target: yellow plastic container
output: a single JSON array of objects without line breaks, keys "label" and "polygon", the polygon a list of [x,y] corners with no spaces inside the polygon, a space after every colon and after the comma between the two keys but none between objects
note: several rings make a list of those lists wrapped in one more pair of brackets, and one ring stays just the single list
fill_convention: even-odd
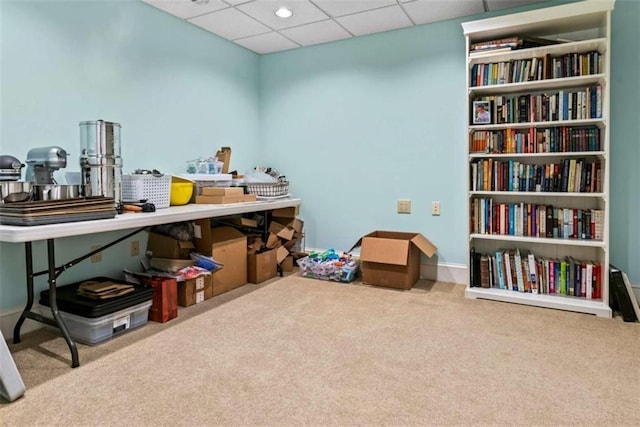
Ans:
[{"label": "yellow plastic container", "polygon": [[172,176],[170,199],[170,205],[175,206],[188,204],[193,194],[194,182],[190,180],[175,176]]}]

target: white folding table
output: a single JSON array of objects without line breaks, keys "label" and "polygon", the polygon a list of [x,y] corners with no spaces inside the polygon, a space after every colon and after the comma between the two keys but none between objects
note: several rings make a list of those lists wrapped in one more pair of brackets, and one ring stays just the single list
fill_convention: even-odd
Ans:
[{"label": "white folding table", "polygon": [[[0,225],[0,241],[11,243],[24,243],[26,264],[27,304],[14,328],[13,335],[13,343],[19,343],[21,326],[27,318],[59,328],[71,352],[72,368],[79,366],[77,347],[70,335],[57,307],[56,294],[56,281],[60,274],[77,263],[151,226],[156,225],[207,218],[214,218],[247,213],[262,212],[266,213],[275,209],[300,206],[302,200],[294,198],[284,198],[272,200],[221,205],[205,204],[190,204],[182,206],[174,206],[147,213],[124,213],[110,219],[84,221],[32,226],[18,226]],[[130,229],[134,230],[98,249],[57,267],[55,258],[54,241],[57,238]],[[46,318],[31,310],[34,302],[34,277],[48,274],[50,308],[54,319]],[[47,240],[48,269],[38,272],[33,271],[32,241]]]}]

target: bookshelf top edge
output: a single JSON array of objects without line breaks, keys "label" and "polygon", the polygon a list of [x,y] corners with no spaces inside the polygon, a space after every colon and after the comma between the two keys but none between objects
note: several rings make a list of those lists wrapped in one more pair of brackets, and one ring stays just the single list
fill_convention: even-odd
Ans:
[{"label": "bookshelf top edge", "polygon": [[473,40],[479,40],[509,35],[544,35],[548,32],[557,32],[558,28],[571,30],[581,28],[596,28],[606,25],[609,12],[613,9],[615,0],[587,0],[579,2],[566,4],[478,20],[462,22],[463,34]]}]

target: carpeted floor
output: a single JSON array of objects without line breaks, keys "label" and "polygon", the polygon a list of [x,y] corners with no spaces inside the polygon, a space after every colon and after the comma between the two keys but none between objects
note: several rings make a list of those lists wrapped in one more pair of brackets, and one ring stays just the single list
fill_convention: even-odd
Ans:
[{"label": "carpeted floor", "polygon": [[27,335],[22,343],[10,347],[28,390],[17,402],[0,404],[0,424],[9,426],[28,425],[355,425],[460,425],[640,425],[640,325],[595,316],[488,301],[464,299],[464,286],[421,281],[410,292],[352,284],[330,283],[290,276],[258,286],[250,285],[181,311],[178,318],[166,324],[153,323],[96,347],[79,346],[81,367],[69,369],[69,353],[62,339],[46,329]]}]

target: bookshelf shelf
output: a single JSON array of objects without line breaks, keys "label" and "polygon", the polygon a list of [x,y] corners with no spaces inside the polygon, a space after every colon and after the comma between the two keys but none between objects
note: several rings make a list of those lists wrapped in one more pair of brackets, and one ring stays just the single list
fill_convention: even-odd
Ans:
[{"label": "bookshelf shelf", "polygon": [[576,239],[547,238],[504,235],[500,234],[480,234],[474,233],[469,236],[471,240],[495,240],[507,242],[532,243],[541,244],[545,244],[561,246],[575,246],[599,248],[605,248],[605,242],[596,240]]},{"label": "bookshelf shelf", "polygon": [[492,153],[469,153],[469,159],[481,159],[485,158],[510,159],[515,158],[519,159],[530,158],[543,160],[549,158],[586,157],[596,157],[601,159],[605,159],[605,153],[602,151],[582,151],[578,152],[561,152],[539,153],[498,153],[500,154]]},{"label": "bookshelf shelf", "polygon": [[467,288],[465,295],[467,298],[478,299],[487,299],[504,302],[521,304],[540,307],[592,314],[602,317],[611,317],[610,310],[607,304],[603,303],[601,299],[589,300],[583,298],[567,296],[523,293],[501,289],[473,288]]},{"label": "bookshelf shelf", "polygon": [[592,125],[601,128],[605,128],[605,120],[600,118],[595,119],[562,120],[553,121],[537,122],[510,123],[475,125],[469,125],[469,131],[484,130],[494,130],[511,129],[548,128],[564,127],[568,126],[575,127],[582,127]]},{"label": "bookshelf shelf", "polygon": [[559,78],[513,83],[479,86],[473,86],[469,88],[470,95],[475,96],[495,94],[508,94],[530,92],[538,92],[550,89],[566,89],[577,88],[605,83],[605,74],[590,75],[574,77]]},{"label": "bookshelf shelf", "polygon": [[498,62],[513,60],[526,59],[534,57],[542,57],[548,54],[554,56],[574,52],[581,52],[596,51],[603,53],[607,50],[607,38],[598,38],[596,39],[562,43],[547,46],[517,50],[506,52],[493,53],[490,51],[475,55],[470,55],[468,63],[471,66],[477,63]]},{"label": "bookshelf shelf", "polygon": [[601,199],[605,197],[603,193],[593,193],[561,192],[537,192],[531,191],[527,192],[513,191],[470,191],[470,196],[505,196],[516,197],[521,199],[524,197],[558,197],[581,198],[597,198]]},{"label": "bookshelf shelf", "polygon": [[[578,2],[469,22],[462,24],[466,41],[468,134],[467,167],[469,277],[465,297],[484,299],[593,314],[609,318],[613,315],[609,305],[609,141],[611,13],[615,0],[585,0]],[[531,37],[562,41],[558,43],[508,51],[500,43],[515,37],[531,41]],[[472,53],[472,45],[491,44],[501,51]],[[567,190],[579,189],[584,191],[492,191],[512,188]],[[489,118],[480,115],[479,104],[485,104],[490,110]],[[486,234],[497,231],[518,234]],[[482,85],[504,81],[508,83]]]}]

